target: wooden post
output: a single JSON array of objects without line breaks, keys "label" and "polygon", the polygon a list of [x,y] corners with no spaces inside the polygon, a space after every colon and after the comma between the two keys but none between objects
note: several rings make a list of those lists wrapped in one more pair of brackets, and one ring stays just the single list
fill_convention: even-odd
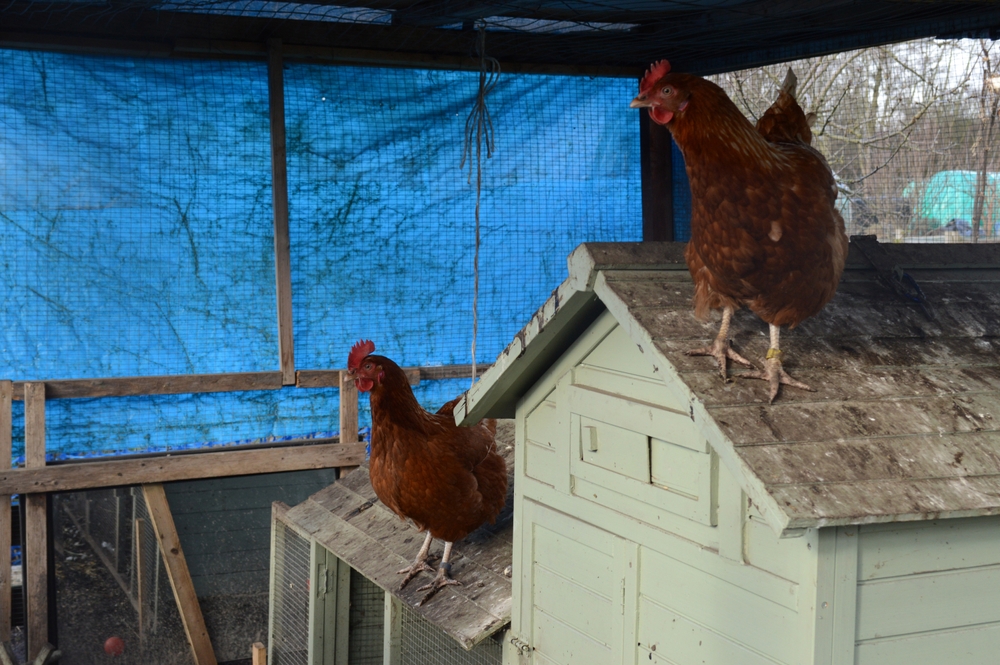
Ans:
[{"label": "wooden post", "polygon": [[252,644],[252,665],[267,665],[267,654],[265,646],[260,641]]},{"label": "wooden post", "polygon": [[137,517],[134,521],[134,539],[136,575],[136,598],[138,621],[138,632],[140,648],[140,653],[144,653],[145,615],[144,611],[147,592],[146,585],[146,559],[144,551],[144,538],[145,520]]},{"label": "wooden post", "polygon": [[[26,592],[28,646],[27,651],[28,660],[33,660],[41,651],[48,641],[48,587],[47,526],[47,494],[28,494],[23,496],[25,503],[25,540],[22,560],[24,573],[23,578]],[[45,467],[45,384],[40,382],[29,382],[24,385],[25,411],[25,464],[27,468]]]},{"label": "wooden post", "polygon": [[268,39],[268,77],[271,147],[273,216],[279,343],[279,359],[283,385],[295,385],[295,372],[291,298],[290,255],[286,147],[283,83],[283,66],[282,43],[279,38]]},{"label": "wooden post", "polygon": [[[11,495],[0,494],[0,643],[9,642],[11,638],[10,627],[12,614],[11,545],[12,522],[11,517]],[[10,468],[12,461],[12,423],[11,410],[13,390],[12,382],[4,379],[0,384],[0,472]]]},{"label": "wooden post", "polygon": [[151,522],[157,537],[171,586],[196,665],[217,665],[217,661],[214,653],[176,528],[163,486],[159,484],[151,484],[142,486]]},{"label": "wooden post", "polygon": [[384,599],[383,665],[399,665],[401,661],[401,630],[403,603],[390,593],[385,591]]},{"label": "wooden post", "polygon": [[[353,377],[346,371],[340,371],[339,421],[340,425],[340,443],[355,443],[359,440],[358,406],[359,394]],[[341,477],[357,468],[357,466],[341,466],[337,475]]]},{"label": "wooden post", "polygon": [[643,233],[643,241],[670,241],[674,239],[673,226],[673,184],[672,161],[672,139],[668,129],[652,121],[645,109],[640,109],[640,145]]}]

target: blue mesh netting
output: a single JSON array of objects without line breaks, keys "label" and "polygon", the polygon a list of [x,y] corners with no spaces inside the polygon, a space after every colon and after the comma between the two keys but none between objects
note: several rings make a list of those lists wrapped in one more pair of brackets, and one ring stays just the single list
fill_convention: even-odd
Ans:
[{"label": "blue mesh netting", "polygon": [[[0,377],[22,380],[277,370],[277,346],[266,69],[261,63],[92,57],[0,50],[0,250],[9,284],[1,299]],[[403,366],[470,362],[474,191],[460,167],[463,125],[476,93],[477,74],[293,64],[285,67],[296,367],[300,369],[343,368],[350,344],[365,335]],[[641,224],[637,120],[627,106],[635,84],[631,80],[506,75],[488,101],[496,130],[496,155],[484,163],[477,361],[490,362],[565,275],[565,255],[582,240],[639,240]],[[337,430],[337,390],[285,388],[279,391],[50,401],[47,406],[48,450],[58,454],[175,448],[199,442],[254,440]],[[425,381],[416,391],[431,409],[468,387],[468,380]],[[23,405],[14,408],[16,456],[23,446]]]}]

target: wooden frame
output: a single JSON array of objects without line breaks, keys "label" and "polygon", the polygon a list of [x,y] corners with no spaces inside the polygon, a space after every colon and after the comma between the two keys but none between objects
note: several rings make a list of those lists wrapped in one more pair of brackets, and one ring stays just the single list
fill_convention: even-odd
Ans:
[{"label": "wooden frame", "polygon": [[[47,516],[48,496],[42,492],[22,495],[25,502],[25,545],[22,557],[26,595],[27,631],[27,656],[30,661],[42,650],[49,638],[48,611],[48,557]],[[27,469],[45,468],[45,387],[44,383],[30,382],[24,386],[25,408],[25,456]]]},{"label": "wooden frame", "polygon": [[[10,618],[12,614],[12,591],[11,532],[12,528],[11,511],[11,494],[0,493],[0,645],[10,641]],[[0,474],[11,467],[12,449],[11,412],[13,386],[9,380],[0,380]]]},{"label": "wooden frame", "polygon": [[669,130],[651,120],[647,112],[640,109],[640,148],[643,230],[643,241],[674,241],[672,141]]}]

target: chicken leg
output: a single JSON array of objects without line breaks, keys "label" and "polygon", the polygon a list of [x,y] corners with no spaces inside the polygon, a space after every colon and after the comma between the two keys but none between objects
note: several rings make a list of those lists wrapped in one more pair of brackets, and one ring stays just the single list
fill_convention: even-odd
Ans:
[{"label": "chicken leg", "polygon": [[435,570],[430,566],[426,562],[433,537],[428,530],[425,540],[418,553],[416,558],[411,566],[397,571],[397,574],[405,574],[406,576],[400,584],[399,589],[403,589],[411,580],[421,572]]},{"label": "chicken leg", "polygon": [[446,586],[452,585],[461,586],[462,583],[456,580],[451,577],[451,564],[449,560],[453,546],[453,542],[446,542],[441,562],[438,568],[437,574],[432,582],[417,589],[419,591],[429,590],[417,605],[422,605],[432,598],[439,591]]},{"label": "chicken leg", "polygon": [[690,356],[713,356],[717,361],[721,375],[724,381],[729,381],[727,374],[727,358],[747,367],[754,367],[751,362],[733,350],[728,339],[728,332],[734,311],[733,307],[726,306],[723,311],[722,323],[717,338],[711,346],[704,347],[687,351],[686,354]]},{"label": "chicken leg", "polygon": [[766,357],[763,371],[756,370],[742,374],[743,377],[767,380],[770,385],[770,393],[769,402],[772,404],[778,393],[780,384],[784,384],[807,391],[816,392],[810,386],[794,379],[782,368],[780,357],[782,353],[779,348],[780,327],[769,323],[770,333],[770,345]]}]

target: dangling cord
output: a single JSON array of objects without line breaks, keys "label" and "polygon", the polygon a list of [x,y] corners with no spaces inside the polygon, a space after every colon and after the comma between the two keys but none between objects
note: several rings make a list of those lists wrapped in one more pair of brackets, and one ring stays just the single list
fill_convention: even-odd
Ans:
[{"label": "dangling cord", "polygon": [[477,43],[480,59],[479,89],[475,104],[466,121],[463,153],[460,168],[464,168],[467,157],[470,161],[470,172],[468,181],[471,185],[472,168],[471,163],[473,141],[475,142],[476,176],[475,229],[474,277],[474,289],[472,309],[473,323],[472,346],[472,374],[470,386],[475,383],[477,373],[476,358],[476,350],[478,318],[479,265],[480,243],[480,203],[482,183],[482,149],[485,142],[487,158],[491,158],[494,146],[492,118],[486,105],[486,97],[496,85],[500,74],[500,65],[496,59],[486,56],[485,47],[485,23],[480,23]]}]

